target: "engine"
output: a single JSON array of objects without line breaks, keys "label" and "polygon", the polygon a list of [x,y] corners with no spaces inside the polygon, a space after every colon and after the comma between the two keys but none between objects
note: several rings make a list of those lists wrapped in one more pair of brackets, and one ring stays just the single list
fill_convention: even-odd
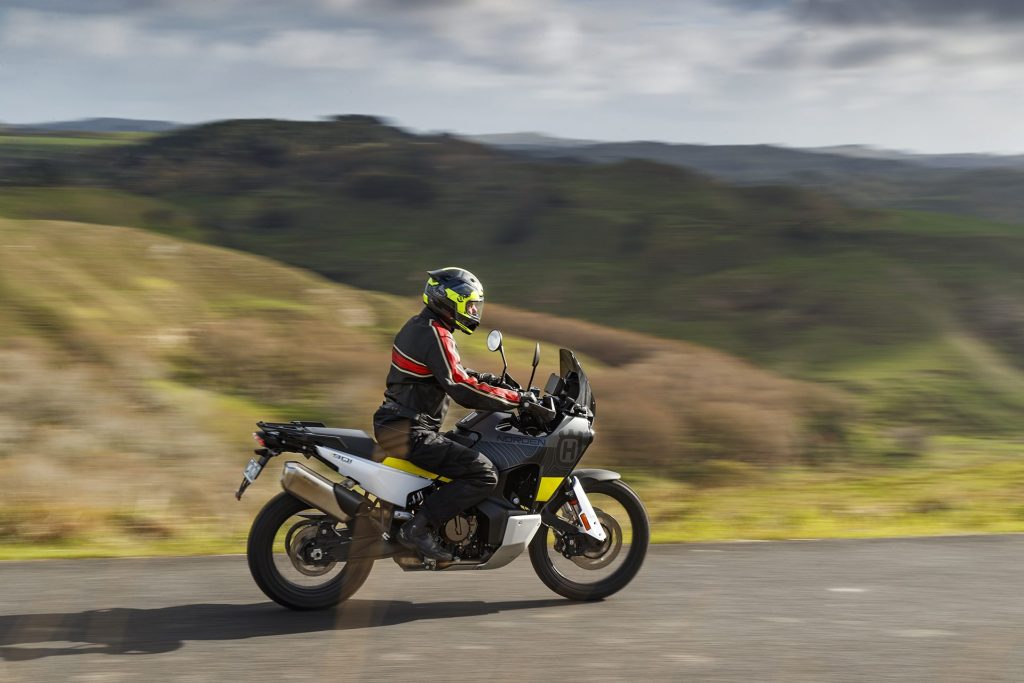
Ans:
[{"label": "engine", "polygon": [[455,555],[464,559],[471,559],[480,555],[480,549],[477,536],[478,522],[475,515],[469,515],[459,514],[448,521],[441,530],[440,536],[442,542],[449,546]]}]

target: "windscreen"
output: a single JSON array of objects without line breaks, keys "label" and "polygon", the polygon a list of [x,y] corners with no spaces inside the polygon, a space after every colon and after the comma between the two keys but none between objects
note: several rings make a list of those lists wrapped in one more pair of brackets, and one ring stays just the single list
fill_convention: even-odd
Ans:
[{"label": "windscreen", "polygon": [[572,351],[564,348],[560,350],[560,374],[566,383],[566,390],[569,396],[573,398],[578,405],[591,411],[591,415],[596,414],[596,405],[588,378]]}]

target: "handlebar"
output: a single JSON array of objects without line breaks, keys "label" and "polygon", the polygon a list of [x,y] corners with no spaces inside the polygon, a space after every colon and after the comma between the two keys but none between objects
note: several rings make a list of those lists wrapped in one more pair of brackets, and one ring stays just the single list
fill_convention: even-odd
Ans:
[{"label": "handlebar", "polygon": [[554,408],[550,407],[539,401],[529,401],[520,403],[520,419],[522,427],[529,433],[534,429],[540,431],[545,429],[557,416],[557,412]]},{"label": "handlebar", "polygon": [[521,405],[522,412],[534,415],[541,419],[544,424],[546,424],[555,418],[556,414],[555,410],[539,402],[531,402]]}]

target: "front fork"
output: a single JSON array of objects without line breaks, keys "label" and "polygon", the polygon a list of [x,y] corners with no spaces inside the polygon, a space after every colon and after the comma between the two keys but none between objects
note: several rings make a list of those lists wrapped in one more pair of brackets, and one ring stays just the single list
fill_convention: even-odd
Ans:
[{"label": "front fork", "polygon": [[[605,542],[607,535],[578,477],[570,476],[566,481],[556,505],[549,505],[542,516],[543,522],[552,528],[563,533],[582,534],[589,536],[600,542]],[[560,518],[555,513],[563,506],[567,506],[573,517],[574,525]]]}]

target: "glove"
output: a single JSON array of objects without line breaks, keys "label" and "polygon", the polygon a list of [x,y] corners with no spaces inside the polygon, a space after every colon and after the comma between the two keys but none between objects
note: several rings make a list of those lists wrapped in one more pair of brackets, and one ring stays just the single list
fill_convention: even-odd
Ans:
[{"label": "glove", "polygon": [[492,374],[484,372],[476,373],[476,375],[478,380],[483,383],[494,386],[500,386],[501,382],[501,377]]}]

